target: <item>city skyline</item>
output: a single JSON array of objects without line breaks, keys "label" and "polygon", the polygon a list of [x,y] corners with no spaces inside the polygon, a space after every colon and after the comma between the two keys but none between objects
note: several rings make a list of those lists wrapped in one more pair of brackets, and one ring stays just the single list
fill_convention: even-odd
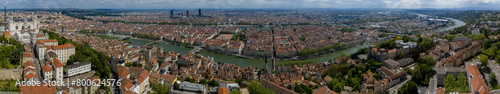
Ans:
[{"label": "city skyline", "polygon": [[352,9],[353,8],[369,8],[392,9],[425,9],[429,8],[434,9],[463,9],[468,10],[472,9],[489,10],[498,10],[500,7],[495,5],[500,4],[500,0],[380,0],[326,0],[233,0],[235,1],[229,0],[141,0],[137,1],[133,0],[50,0],[46,1],[38,0],[0,0],[0,2],[8,6],[8,8],[15,9],[47,9],[70,8],[93,9],[107,8],[116,9],[196,9],[200,8],[205,9],[278,9],[295,9],[318,8]]}]

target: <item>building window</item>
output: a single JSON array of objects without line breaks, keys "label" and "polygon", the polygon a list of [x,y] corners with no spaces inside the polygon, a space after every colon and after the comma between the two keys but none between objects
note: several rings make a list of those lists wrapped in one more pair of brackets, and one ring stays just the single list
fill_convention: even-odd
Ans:
[{"label": "building window", "polygon": [[18,26],[15,26],[16,31],[18,28]]}]

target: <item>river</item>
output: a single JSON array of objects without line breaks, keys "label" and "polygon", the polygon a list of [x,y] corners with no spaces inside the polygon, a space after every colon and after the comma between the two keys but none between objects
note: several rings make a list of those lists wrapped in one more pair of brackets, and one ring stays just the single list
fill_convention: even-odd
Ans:
[{"label": "river", "polygon": [[[436,31],[434,32],[438,32],[450,30],[455,28],[458,27],[466,25],[466,23],[460,20],[452,18],[445,18],[454,22],[454,25],[449,27],[439,29]],[[429,17],[429,15],[421,14],[415,14],[419,16],[417,17]]]},{"label": "river", "polygon": [[[262,59],[255,59],[241,58],[233,56],[215,53],[213,52],[203,51],[203,50],[198,52],[198,54],[202,54],[201,55],[213,57],[216,62],[227,63],[234,64],[243,67],[250,66],[254,66],[258,68],[263,68],[265,64],[263,63],[266,62]],[[328,59],[332,59],[335,57],[344,54],[342,53],[350,54],[354,53],[360,49],[365,48],[366,48],[371,44],[366,44],[362,45],[343,50],[337,51],[318,57],[310,58],[306,60],[312,60],[316,62],[322,62],[330,60]],[[186,48],[169,44],[166,44],[161,42],[157,42],[152,45],[163,47],[164,51],[174,51],[178,52],[182,55],[186,53],[192,49],[190,48]],[[131,38],[126,40],[132,42],[132,44],[142,46],[152,41],[136,39]],[[287,62],[287,60],[276,60],[277,63],[280,63]],[[120,37],[108,36],[101,36],[104,37],[117,39]],[[272,63],[271,61],[272,60],[268,60],[268,64],[270,68]]]},{"label": "river", "polygon": [[[263,68],[265,67],[264,60],[262,59],[253,59],[241,58],[233,56],[220,54],[212,52],[205,51],[201,51],[197,53],[206,56],[212,57],[214,58],[216,62],[227,63],[234,64],[243,67],[250,66],[254,66],[258,68]],[[335,57],[343,54],[343,53],[347,54],[351,54],[354,53],[360,49],[365,48],[366,48],[371,44],[366,44],[362,45],[343,50],[337,51],[324,55],[317,57],[306,59],[308,60],[312,60],[316,62],[324,62],[334,58]],[[181,53],[181,55],[191,50],[191,48],[186,48],[169,44],[161,43],[163,42],[157,42],[159,43],[154,43],[155,46],[159,46],[163,47],[164,51],[175,51]],[[440,29],[437,31],[444,31],[448,30],[465,25],[466,23],[462,21],[456,19],[448,18],[450,20],[454,21],[456,25],[446,28]],[[132,44],[142,46],[152,41],[136,39],[131,38],[126,40],[132,42]],[[287,62],[287,60],[276,60],[277,63],[280,63]],[[102,36],[105,37],[118,39],[118,37],[108,36]],[[272,62],[269,59],[268,62],[269,67],[271,67]]]},{"label": "river", "polygon": [[456,24],[454,25],[449,27],[443,28],[438,30],[438,32],[450,30],[455,28],[458,27],[466,25],[466,23],[460,20],[451,18],[447,18],[447,19],[452,21]]}]

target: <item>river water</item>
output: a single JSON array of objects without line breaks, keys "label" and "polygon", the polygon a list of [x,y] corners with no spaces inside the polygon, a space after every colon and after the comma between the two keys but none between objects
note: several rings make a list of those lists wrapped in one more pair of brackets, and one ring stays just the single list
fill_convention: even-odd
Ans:
[{"label": "river water", "polygon": [[[254,66],[258,68],[264,68],[265,63],[263,59],[253,59],[241,58],[233,56],[215,53],[213,52],[204,51],[200,51],[197,53],[206,56],[212,57],[214,58],[216,62],[235,64],[241,67],[252,66]],[[324,55],[318,57],[306,59],[308,60],[312,60],[316,62],[324,62],[334,58],[335,57],[343,54],[343,53],[347,54],[351,54],[354,53],[360,49],[365,48],[366,48],[371,44],[366,44],[362,45],[343,50],[337,51]],[[163,47],[164,51],[175,51],[181,53],[181,55],[186,53],[192,49],[190,48],[186,48],[164,43],[162,42],[158,42],[153,44],[156,46],[160,46]],[[454,21],[456,25],[449,27],[437,30],[439,31],[444,31],[448,30],[465,25],[466,23],[462,21],[456,19],[448,18],[450,20]],[[126,40],[132,42],[132,44],[142,46],[152,41],[150,41],[130,38]],[[287,62],[287,60],[276,60],[277,63],[280,63]],[[118,37],[108,36],[102,36],[105,37],[118,39]],[[268,64],[270,68],[272,65],[271,60],[268,60]]]},{"label": "river water", "polygon": [[456,24],[454,25],[449,27],[443,28],[438,30],[438,32],[450,30],[455,28],[458,27],[466,25],[466,23],[460,20],[451,18],[447,18],[447,19],[452,21]]},{"label": "river water", "polygon": [[[254,66],[258,68],[264,68],[265,62],[263,59],[255,59],[241,58],[233,56],[215,53],[213,52],[203,51],[203,50],[196,53],[201,55],[213,57],[216,62],[227,63],[234,64],[243,67],[250,66]],[[347,54],[351,54],[354,53],[360,49],[365,48],[366,48],[371,44],[366,44],[362,45],[343,50],[337,51],[318,57],[310,58],[306,60],[312,60],[316,62],[324,62],[334,58],[335,57],[343,54],[343,53]],[[154,45],[163,47],[164,51],[174,51],[178,52],[182,55],[186,53],[191,50],[193,49],[189,48],[186,48],[174,45],[168,44],[166,44],[162,42],[158,42],[153,44]],[[126,40],[131,42],[135,45],[142,46],[152,41],[136,39],[131,38]],[[289,60],[276,60],[277,63],[281,63],[286,62]],[[101,36],[104,37],[117,39],[120,37],[108,36]],[[268,64],[270,68],[271,66],[271,60],[268,60]]]},{"label": "river water", "polygon": [[[452,21],[455,23],[453,26],[452,26],[444,28],[437,30],[437,32],[445,31],[453,29],[457,27],[463,26],[467,24],[466,23],[460,20],[452,18],[445,18]],[[429,17],[429,15],[421,14],[415,14],[419,16],[417,17]]]}]

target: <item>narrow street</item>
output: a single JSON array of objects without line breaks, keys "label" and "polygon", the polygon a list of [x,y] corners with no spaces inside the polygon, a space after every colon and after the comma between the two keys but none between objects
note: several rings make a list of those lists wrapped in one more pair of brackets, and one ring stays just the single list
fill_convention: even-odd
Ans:
[{"label": "narrow street", "polygon": [[496,62],[495,60],[489,60],[488,65],[488,66],[491,70],[491,72],[493,72],[496,76],[497,81],[500,81],[500,67]]}]

